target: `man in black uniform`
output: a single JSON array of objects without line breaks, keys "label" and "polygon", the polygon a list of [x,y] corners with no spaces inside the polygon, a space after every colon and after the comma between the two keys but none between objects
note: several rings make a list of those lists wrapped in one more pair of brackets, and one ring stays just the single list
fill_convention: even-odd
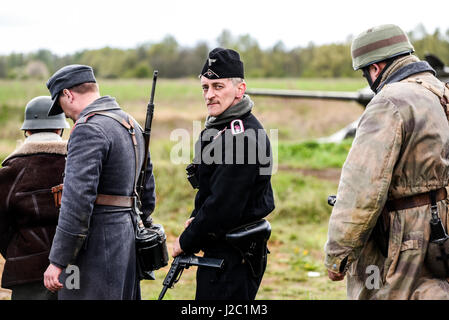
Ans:
[{"label": "man in black uniform", "polygon": [[259,274],[254,274],[239,252],[224,240],[225,234],[236,227],[258,220],[268,215],[275,208],[271,185],[271,176],[272,160],[269,140],[261,124],[251,112],[253,103],[249,96],[245,94],[246,87],[243,64],[238,53],[231,49],[216,48],[210,52],[200,76],[203,93],[208,112],[205,128],[201,133],[196,149],[196,155],[193,165],[196,169],[194,176],[198,182],[198,190],[195,200],[195,207],[183,233],[175,241],[173,248],[174,257],[184,252],[189,253],[204,250],[204,256],[224,259],[224,269],[220,270],[198,267],[196,299],[228,299],[253,300],[257,293],[266,265],[266,259],[262,261],[263,267]]}]

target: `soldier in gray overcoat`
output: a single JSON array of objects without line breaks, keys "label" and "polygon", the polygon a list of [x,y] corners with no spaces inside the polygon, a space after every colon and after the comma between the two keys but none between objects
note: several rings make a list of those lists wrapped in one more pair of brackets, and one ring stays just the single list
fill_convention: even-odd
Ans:
[{"label": "soldier in gray overcoat", "polygon": [[[75,122],[68,144],[68,151],[59,221],[49,257],[50,264],[44,276],[44,283],[48,289],[54,291],[59,290],[59,299],[140,299],[140,289],[137,271],[135,248],[135,215],[131,208],[136,170],[135,155],[131,135],[118,121],[97,112],[108,112],[127,120],[134,125],[138,149],[138,169],[142,166],[144,153],[144,140],[137,123],[122,110],[114,98],[107,96],[101,96],[91,67],[80,65],[69,65],[60,69],[48,80],[47,85],[54,102],[49,114],[64,113]],[[144,218],[149,217],[155,206],[155,187],[151,161],[149,160],[145,190],[141,199]]]}]

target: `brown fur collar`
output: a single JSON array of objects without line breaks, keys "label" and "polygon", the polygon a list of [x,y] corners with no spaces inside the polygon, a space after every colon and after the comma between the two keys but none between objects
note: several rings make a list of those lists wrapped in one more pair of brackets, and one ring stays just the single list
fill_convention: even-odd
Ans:
[{"label": "brown fur collar", "polygon": [[67,141],[33,141],[35,142],[29,141],[31,142],[24,143],[19,147],[3,161],[2,165],[8,160],[14,157],[45,153],[50,154],[67,155]]}]

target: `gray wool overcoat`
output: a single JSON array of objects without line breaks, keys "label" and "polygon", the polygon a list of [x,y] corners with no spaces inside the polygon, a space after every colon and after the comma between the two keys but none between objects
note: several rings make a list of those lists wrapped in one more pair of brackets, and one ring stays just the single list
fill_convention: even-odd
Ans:
[{"label": "gray wool overcoat", "polygon": [[[83,110],[70,135],[65,173],[61,208],[58,223],[49,258],[52,264],[64,268],[60,278],[64,288],[59,291],[59,299],[140,299],[140,289],[136,271],[135,238],[135,217],[131,209],[111,206],[95,205],[97,194],[132,196],[135,172],[135,157],[130,135],[126,129],[115,120],[102,115],[92,114],[98,111],[109,111],[127,119],[127,114],[121,109],[113,97],[103,96],[89,105]],[[148,216],[155,208],[155,186],[151,160],[147,168],[147,178],[144,195],[142,199],[144,215]],[[135,123],[137,140],[139,148],[139,169],[143,163],[144,143],[143,136]],[[75,277],[77,273],[79,269],[79,283]],[[77,268],[66,268],[70,264]]]}]

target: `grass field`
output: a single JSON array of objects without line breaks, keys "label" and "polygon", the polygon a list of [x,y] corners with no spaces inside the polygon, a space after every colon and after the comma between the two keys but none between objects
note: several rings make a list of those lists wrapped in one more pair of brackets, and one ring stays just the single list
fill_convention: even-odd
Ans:
[{"label": "grass field", "polygon": [[[328,280],[323,263],[323,247],[326,241],[328,220],[331,210],[326,201],[328,195],[336,192],[341,168],[352,141],[346,141],[339,145],[331,144],[317,144],[313,139],[331,134],[358,118],[364,110],[356,103],[315,100],[268,98],[254,97],[255,105],[253,111],[267,130],[277,129],[279,138],[278,149],[279,170],[272,178],[276,204],[276,209],[268,218],[272,225],[272,236],[269,242],[269,263],[257,299],[345,299],[345,282],[333,283]],[[206,112],[201,95],[201,90],[197,79],[166,80],[160,79],[157,86],[151,145],[151,150],[157,187],[157,206],[153,216],[155,222],[163,224],[167,234],[169,250],[172,242],[179,234],[193,207],[194,191],[189,185],[185,177],[185,164],[173,164],[170,160],[170,152],[176,141],[170,141],[170,134],[174,129],[181,128],[191,133],[191,145],[193,145],[193,121],[200,121],[204,124]],[[25,103],[36,95],[48,95],[44,82],[32,81],[0,81],[0,161],[13,151],[23,137],[20,129]],[[103,80],[99,79],[101,94],[115,96],[121,106],[143,124],[151,85],[151,80]],[[364,87],[363,79],[320,80],[281,79],[248,79],[249,88],[270,88],[312,90],[353,91]],[[190,299],[194,298],[195,276],[195,267],[184,272],[180,282],[172,289],[167,292],[165,299]],[[142,281],[143,299],[156,299],[160,291],[163,278],[168,270],[168,266],[156,272],[157,281]],[[319,277],[310,277],[308,272],[319,272]],[[68,139],[68,131],[63,136]]]}]

